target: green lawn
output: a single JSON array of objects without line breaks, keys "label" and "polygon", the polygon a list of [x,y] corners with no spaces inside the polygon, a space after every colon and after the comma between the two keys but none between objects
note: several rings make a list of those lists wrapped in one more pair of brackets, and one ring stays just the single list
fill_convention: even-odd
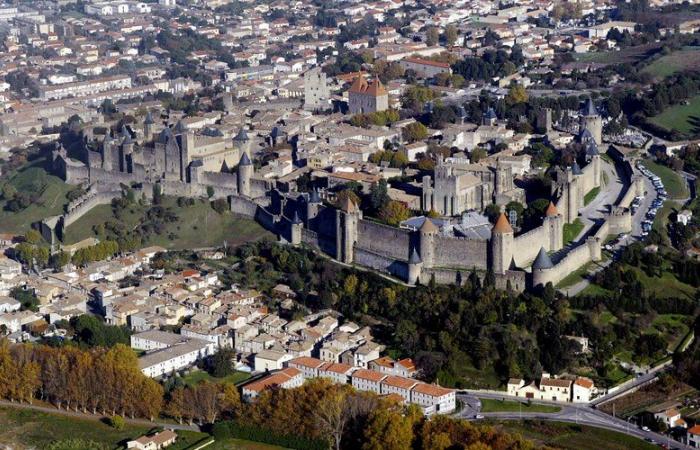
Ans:
[{"label": "green lawn", "polygon": [[[179,218],[176,222],[167,224],[162,234],[152,234],[144,245],[158,245],[174,250],[215,246],[221,246],[225,240],[230,247],[271,235],[253,220],[239,218],[228,212],[220,214],[213,210],[208,201],[199,200],[192,206],[179,207],[174,197],[164,197],[162,205],[173,209]],[[116,220],[113,215],[111,205],[101,205],[93,209],[67,228],[64,238],[65,244],[71,244],[94,236],[93,227],[111,220]],[[119,221],[132,229],[137,227],[144,219],[147,206],[133,205],[127,209]],[[170,232],[177,236],[173,241],[167,238]]]},{"label": "green lawn", "polygon": [[657,333],[661,335],[668,344],[667,350],[673,351],[681,342],[685,337],[690,329],[689,326],[692,321],[692,317],[676,314],[663,314],[656,317],[652,323],[644,332],[647,333]]},{"label": "green lawn", "polygon": [[481,399],[482,408],[481,409],[482,412],[528,412],[549,413],[553,413],[561,411],[561,408],[557,406],[532,403],[529,404],[525,402],[509,401],[505,401],[493,399]]},{"label": "green lawn", "polygon": [[700,48],[694,47],[688,47],[663,56],[657,59],[642,70],[642,72],[650,74],[656,78],[665,78],[677,72],[688,70],[695,70],[700,68]]},{"label": "green lawn", "polygon": [[668,130],[675,130],[690,135],[694,135],[700,132],[700,96],[696,96],[688,100],[688,104],[679,104],[668,108],[660,114],[650,118],[649,121]]},{"label": "green lawn", "polygon": [[22,234],[29,230],[32,223],[40,221],[47,217],[62,214],[65,206],[69,202],[66,196],[68,192],[75,190],[75,186],[67,184],[59,178],[46,172],[43,166],[45,162],[42,158],[30,163],[14,172],[9,173],[0,180],[0,184],[4,184],[5,180],[18,191],[37,197],[37,201],[26,208],[16,212],[12,212],[5,209],[7,203],[6,199],[0,200],[0,232]]},{"label": "green lawn", "polygon": [[588,205],[590,203],[595,199],[600,192],[601,188],[600,187],[596,187],[592,189],[584,196],[584,205]]},{"label": "green lawn", "polygon": [[204,448],[207,450],[284,450],[284,447],[269,444],[261,443],[239,439],[229,439],[221,441],[216,441],[212,444]]},{"label": "green lawn", "polygon": [[226,377],[221,378],[217,378],[202,370],[195,371],[182,378],[186,385],[194,385],[205,380],[207,381],[220,383],[221,382],[237,384],[250,378],[252,376],[245,372],[238,371]]},{"label": "green lawn", "polygon": [[506,431],[519,433],[524,437],[535,441],[540,444],[556,448],[576,450],[584,449],[607,450],[617,450],[621,449],[632,450],[647,450],[658,449],[658,447],[642,440],[625,434],[600,428],[561,422],[545,421],[507,421],[496,424]]},{"label": "green lawn", "polygon": [[[644,166],[660,178],[668,194],[670,199],[683,199],[687,198],[689,194],[686,182],[679,174],[669,167],[659,164],[650,159],[645,159],[643,162]],[[700,103],[698,105],[700,108]]]},{"label": "green lawn", "polygon": [[150,427],[135,426],[127,424],[123,430],[119,431],[99,421],[74,418],[28,410],[0,407],[0,443],[15,448],[41,448],[54,441],[75,438],[94,441],[108,445],[112,448],[122,448],[122,443],[126,440],[138,437],[149,431]]},{"label": "green lawn", "polygon": [[564,224],[563,229],[563,235],[564,245],[566,245],[574,240],[584,228],[584,225],[581,220],[577,218],[573,223],[568,224]]},{"label": "green lawn", "polygon": [[564,278],[557,284],[556,288],[565,288],[570,287],[583,280],[592,268],[595,266],[596,262],[591,261],[583,266],[572,272]]}]

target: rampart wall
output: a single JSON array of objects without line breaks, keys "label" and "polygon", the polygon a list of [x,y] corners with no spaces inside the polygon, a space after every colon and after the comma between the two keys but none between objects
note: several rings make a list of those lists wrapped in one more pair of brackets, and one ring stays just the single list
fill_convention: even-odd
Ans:
[{"label": "rampart wall", "polygon": [[433,252],[434,258],[433,265],[436,267],[466,269],[476,268],[483,270],[487,268],[488,254],[488,241],[437,235],[434,239],[434,243],[435,247]]},{"label": "rampart wall", "polygon": [[409,256],[410,246],[410,233],[406,230],[397,228],[377,223],[367,220],[360,220],[358,224],[358,240],[355,247],[379,255],[398,260],[407,261]]},{"label": "rampart wall", "polygon": [[560,250],[550,248],[551,239],[550,238],[549,227],[542,225],[514,238],[513,247],[513,257],[518,267],[527,267],[536,257],[541,247],[544,247],[546,251]]}]

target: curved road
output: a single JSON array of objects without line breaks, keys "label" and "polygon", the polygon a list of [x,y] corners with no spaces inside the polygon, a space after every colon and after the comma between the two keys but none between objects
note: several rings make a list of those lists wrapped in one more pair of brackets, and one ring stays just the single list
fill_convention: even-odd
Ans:
[{"label": "curved road", "polygon": [[547,420],[573,423],[607,429],[623,433],[640,439],[649,440],[662,444],[668,444],[672,447],[688,449],[691,448],[666,436],[651,431],[647,432],[626,421],[609,415],[585,405],[569,404],[541,401],[534,401],[533,403],[558,406],[562,409],[558,412],[552,413],[526,412],[481,412],[481,403],[478,398],[485,398],[502,400],[519,401],[507,396],[488,393],[467,393],[463,391],[456,396],[464,406],[462,410],[454,414],[458,417],[469,420],[481,419],[506,420]]}]

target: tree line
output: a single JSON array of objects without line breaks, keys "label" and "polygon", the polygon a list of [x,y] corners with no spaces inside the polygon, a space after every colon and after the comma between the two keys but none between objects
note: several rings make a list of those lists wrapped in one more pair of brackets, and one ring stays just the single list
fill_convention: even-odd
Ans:
[{"label": "tree line", "polygon": [[36,398],[53,404],[59,408],[78,411],[154,419],[159,416],[163,402],[163,389],[160,384],[142,374],[135,354],[129,347],[119,344],[109,349],[99,348],[84,350],[69,346],[57,348],[41,345],[10,345],[4,340],[0,340],[0,398],[31,403]]}]

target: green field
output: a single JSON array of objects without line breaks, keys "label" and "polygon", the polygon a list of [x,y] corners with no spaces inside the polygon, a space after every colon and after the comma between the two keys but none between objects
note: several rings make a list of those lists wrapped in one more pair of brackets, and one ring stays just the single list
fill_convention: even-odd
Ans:
[{"label": "green field", "polygon": [[578,62],[582,62],[606,64],[634,63],[645,59],[650,52],[654,51],[658,44],[646,44],[638,46],[625,48],[621,50],[600,52],[591,52],[575,54],[575,60]]},{"label": "green field", "polygon": [[621,449],[632,450],[647,450],[658,449],[658,447],[637,438],[621,433],[600,428],[561,422],[539,421],[509,421],[496,424],[506,431],[519,433],[524,437],[535,441],[540,444],[556,448],[576,450],[586,449],[605,450],[617,450]]},{"label": "green field", "polygon": [[[9,448],[20,450],[40,449],[55,441],[69,439],[77,439],[93,441],[107,446],[114,449],[124,449],[126,440],[131,440],[149,432],[155,427],[126,424],[123,430],[116,430],[99,420],[92,420],[76,418],[30,410],[5,407],[0,407],[0,448]],[[238,439],[231,439],[214,443],[206,447],[209,450],[282,450],[282,447]],[[178,431],[178,440],[168,449],[177,450],[186,450],[209,438],[209,434],[190,431]]]},{"label": "green field", "polygon": [[[643,162],[644,166],[660,178],[668,194],[669,198],[674,199],[686,199],[689,195],[688,188],[686,183],[682,176],[669,167],[657,163],[650,159],[645,159]],[[700,103],[698,105],[700,108]]]},{"label": "green field", "polygon": [[641,71],[645,73],[648,73],[657,78],[665,78],[677,72],[688,70],[697,70],[700,66],[700,48],[694,47],[688,47],[681,50],[675,51],[667,55],[662,56],[654,61]]},{"label": "green field", "polygon": [[688,101],[688,104],[679,104],[668,108],[660,114],[648,119],[652,123],[672,131],[675,130],[685,134],[694,135],[700,132],[700,96],[695,96]]},{"label": "green field", "polygon": [[20,234],[24,233],[30,229],[32,223],[40,221],[47,217],[62,214],[65,206],[69,202],[66,195],[76,187],[68,184],[58,177],[48,174],[43,167],[45,160],[39,159],[21,168],[17,171],[9,173],[0,180],[0,184],[4,184],[5,180],[19,192],[38,197],[37,201],[26,208],[16,212],[6,210],[7,201],[4,199],[0,200],[0,232]]},{"label": "green field", "polygon": [[[225,240],[229,246],[234,246],[264,237],[272,235],[252,220],[238,218],[228,211],[221,215],[213,210],[208,201],[200,200],[196,201],[194,205],[181,207],[177,205],[176,198],[170,197],[164,197],[162,206],[172,208],[176,213],[179,219],[175,222],[166,224],[164,231],[159,235],[153,233],[144,245],[159,245],[173,250],[217,246],[221,246]],[[117,221],[113,214],[111,205],[101,205],[96,207],[68,227],[65,233],[64,244],[73,244],[86,238],[95,236],[93,227],[111,220]],[[119,221],[133,230],[144,220],[148,207],[136,204],[128,207]],[[177,238],[172,241],[167,237],[172,232]]]},{"label": "green field", "polygon": [[220,378],[213,377],[205,371],[199,370],[200,371],[195,371],[182,378],[186,385],[195,385],[202,381],[208,381],[218,383],[222,383],[220,382],[237,384],[250,378],[250,374],[243,372],[236,372],[226,377]]},{"label": "green field", "polygon": [[54,441],[70,438],[89,440],[108,445],[112,448],[121,448],[121,443],[126,440],[138,437],[149,431],[150,427],[136,426],[127,424],[123,430],[119,431],[99,421],[74,418],[28,410],[0,407],[0,443],[15,448],[41,448]]},{"label": "green field", "polygon": [[564,245],[566,245],[574,240],[579,234],[584,229],[584,225],[578,217],[573,223],[568,224],[564,224],[563,229],[563,235]]},{"label": "green field", "polygon": [[524,402],[498,400],[494,399],[481,399],[482,408],[481,409],[482,412],[528,412],[553,413],[561,411],[561,408],[557,406],[532,403],[529,404]]}]

